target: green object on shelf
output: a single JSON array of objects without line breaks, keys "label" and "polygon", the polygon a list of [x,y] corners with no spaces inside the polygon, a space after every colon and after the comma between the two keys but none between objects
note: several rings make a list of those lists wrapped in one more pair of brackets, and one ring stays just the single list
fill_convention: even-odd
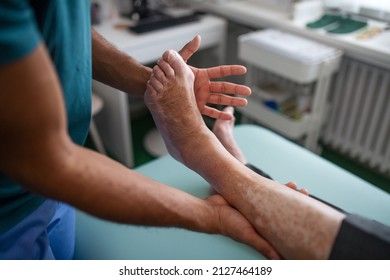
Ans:
[{"label": "green object on shelf", "polygon": [[348,18],[343,18],[338,22],[338,26],[327,30],[328,33],[339,34],[346,34],[354,32],[363,28],[367,26],[367,22],[356,20]]},{"label": "green object on shelf", "polygon": [[315,29],[323,28],[331,25],[336,23],[342,19],[342,17],[338,15],[326,14],[325,13],[322,17],[317,20],[314,21],[309,23],[306,25],[308,28]]},{"label": "green object on shelf", "polygon": [[350,17],[344,17],[340,15],[324,14],[320,19],[310,22],[305,26],[312,29],[319,29],[324,28],[328,33],[339,34],[346,34],[354,32],[367,26],[367,22],[362,21],[349,18]]}]

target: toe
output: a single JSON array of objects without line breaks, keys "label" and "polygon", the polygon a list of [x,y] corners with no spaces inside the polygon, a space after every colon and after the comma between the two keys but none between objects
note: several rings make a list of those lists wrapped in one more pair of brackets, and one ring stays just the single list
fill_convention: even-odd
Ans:
[{"label": "toe", "polygon": [[186,64],[181,57],[177,52],[172,50],[168,50],[163,54],[163,58],[173,69],[176,75],[178,74],[181,75],[183,74],[187,66]]}]

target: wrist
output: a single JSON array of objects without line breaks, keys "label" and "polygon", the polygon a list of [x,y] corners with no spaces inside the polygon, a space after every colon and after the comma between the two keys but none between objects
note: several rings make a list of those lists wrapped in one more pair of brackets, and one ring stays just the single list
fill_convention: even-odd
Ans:
[{"label": "wrist", "polygon": [[116,60],[112,61],[113,73],[115,73],[115,76],[113,80],[115,80],[115,87],[122,91],[136,96],[143,97],[146,90],[146,85],[151,76],[152,70],[150,67],[145,66],[141,64],[133,58],[124,53],[120,52],[116,58]]},{"label": "wrist", "polygon": [[146,83],[150,78],[152,71],[152,69],[143,65],[133,58],[124,52],[119,50],[116,48],[100,35],[94,31],[92,33],[92,56],[93,78],[98,81],[127,93],[143,96],[146,89]]},{"label": "wrist", "polygon": [[186,207],[190,209],[190,211],[184,211],[180,214],[182,222],[174,226],[208,234],[217,234],[221,233],[221,232],[217,215],[217,212],[214,205],[207,199],[195,198],[195,201],[186,201]]},{"label": "wrist", "polygon": [[200,229],[200,231],[205,233],[212,234],[224,234],[223,230],[221,226],[219,212],[218,208],[220,208],[220,204],[219,206],[214,200],[215,196],[212,196],[208,198],[203,200],[205,208],[204,214],[199,223]]},{"label": "wrist", "polygon": [[[127,76],[123,79],[126,80],[125,85],[127,87],[125,92],[130,94],[134,94],[138,96],[143,97],[146,90],[146,85],[150,78],[152,73],[152,69],[149,67],[145,66],[141,64],[136,64],[136,68],[139,68],[134,70],[131,70],[131,73],[129,73],[129,69],[134,69],[134,62],[132,58],[128,57],[127,67],[123,67],[125,68],[119,71],[125,75]],[[131,79],[130,81],[127,79]]]}]

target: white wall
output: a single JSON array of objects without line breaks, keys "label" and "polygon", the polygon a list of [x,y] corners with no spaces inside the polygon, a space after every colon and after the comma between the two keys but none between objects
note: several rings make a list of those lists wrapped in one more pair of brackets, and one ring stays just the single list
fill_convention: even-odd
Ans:
[{"label": "white wall", "polygon": [[390,11],[390,1],[386,0],[324,0],[325,4],[332,7],[337,7],[350,11],[358,12],[360,7],[361,6],[368,7],[380,10]]}]

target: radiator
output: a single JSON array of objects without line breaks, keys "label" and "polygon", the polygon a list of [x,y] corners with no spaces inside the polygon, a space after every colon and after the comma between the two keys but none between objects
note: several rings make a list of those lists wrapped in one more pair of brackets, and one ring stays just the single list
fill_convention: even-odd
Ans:
[{"label": "radiator", "polygon": [[333,82],[330,94],[330,100],[331,104],[326,123],[321,135],[321,139],[323,143],[359,162],[387,176],[390,176],[390,71],[349,58],[344,58],[339,71]]}]

